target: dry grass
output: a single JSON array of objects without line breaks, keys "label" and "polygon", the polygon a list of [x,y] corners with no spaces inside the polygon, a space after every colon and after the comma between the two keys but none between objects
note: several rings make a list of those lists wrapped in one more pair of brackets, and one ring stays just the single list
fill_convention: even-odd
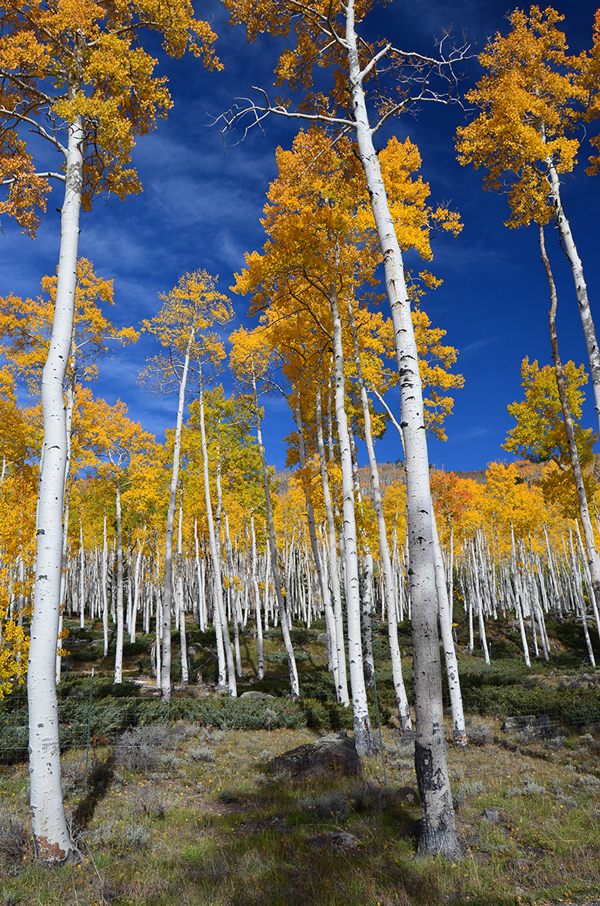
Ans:
[{"label": "dry grass", "polygon": [[[118,761],[108,772],[101,767],[111,753],[100,750],[95,774],[103,783],[93,809],[81,809],[81,753],[70,753],[67,770],[68,804],[81,844],[83,862],[48,873],[34,863],[30,846],[9,839],[6,844],[11,853],[20,847],[20,864],[0,884],[4,904],[83,906],[299,906],[415,906],[443,903],[500,906],[584,901],[600,892],[600,788],[589,744],[585,737],[554,746],[552,741],[507,741],[496,722],[479,720],[479,733],[492,741],[460,751],[450,748],[449,758],[453,787],[459,804],[457,819],[466,855],[456,864],[415,857],[414,836],[420,809],[395,791],[415,784],[411,750],[393,730],[383,728],[387,786],[380,757],[368,760],[363,781],[335,777],[297,782],[264,774],[264,759],[313,739],[310,730],[232,731],[209,734],[190,726],[167,736],[149,765]],[[3,827],[15,827],[26,818],[26,772],[19,766],[5,770],[0,782]],[[494,825],[483,820],[484,808],[497,808],[500,821]],[[201,745],[213,757],[193,757]]]}]

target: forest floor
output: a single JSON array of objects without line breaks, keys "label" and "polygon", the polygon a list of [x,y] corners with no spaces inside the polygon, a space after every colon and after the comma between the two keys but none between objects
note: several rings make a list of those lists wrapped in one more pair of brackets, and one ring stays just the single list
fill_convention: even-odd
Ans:
[{"label": "forest floor", "polygon": [[[269,758],[330,732],[329,727],[218,729],[187,718],[138,725],[110,740],[95,736],[89,758],[86,789],[86,748],[68,747],[63,756],[63,789],[72,829],[82,860],[48,872],[34,861],[28,819],[28,773],[25,761],[0,763],[0,902],[4,906],[54,904],[62,906],[417,906],[477,904],[484,906],[600,903],[600,723],[565,725],[554,710],[544,720],[537,700],[560,694],[575,706],[598,692],[599,673],[586,667],[537,662],[530,670],[510,660],[487,664],[461,653],[461,667],[472,692],[479,690],[500,713],[469,715],[470,745],[461,751],[449,743],[448,756],[463,858],[455,863],[415,856],[419,816],[411,741],[402,737],[391,721],[381,727],[381,752],[365,761],[362,779],[333,775],[300,780],[268,773]],[[303,648],[310,656],[301,664],[319,664],[323,653],[313,636]],[[93,662],[80,657],[73,675],[85,675]],[[139,665],[131,652],[128,678],[136,676]],[[268,646],[274,657],[282,647],[274,636]],[[384,700],[385,669],[377,677]],[[500,648],[500,636],[492,637],[492,650]],[[185,698],[176,698],[180,713]],[[250,642],[245,655],[253,659]]]}]

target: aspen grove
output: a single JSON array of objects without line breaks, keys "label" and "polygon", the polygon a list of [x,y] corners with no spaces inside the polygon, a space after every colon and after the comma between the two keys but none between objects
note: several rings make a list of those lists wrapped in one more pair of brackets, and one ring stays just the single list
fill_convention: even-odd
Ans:
[{"label": "aspen grove", "polygon": [[[590,24],[590,48],[569,54],[565,17],[552,8],[513,12],[477,58],[468,43],[457,47],[449,34],[432,48],[410,48],[399,35],[374,39],[375,0],[297,3],[293,0],[227,0],[218,9],[219,41],[256,42],[267,64],[265,85],[237,84],[213,118],[226,143],[221,175],[196,152],[205,192],[227,223],[216,239],[200,239],[185,220],[202,201],[176,182],[187,153],[151,135],[185,89],[178,66],[222,76],[212,26],[197,18],[188,1],[2,2],[0,45],[0,212],[39,244],[48,243],[50,185],[62,183],[58,261],[35,279],[42,292],[30,299],[19,281],[0,300],[0,705],[28,684],[30,804],[36,859],[53,866],[83,858],[63,806],[57,689],[72,666],[73,631],[98,630],[97,670],[124,694],[133,680],[173,715],[182,696],[237,699],[242,687],[269,699],[276,664],[277,695],[301,707],[320,696],[344,715],[361,759],[381,757],[381,701],[400,737],[412,740],[420,809],[416,853],[457,863],[463,854],[448,770],[448,744],[463,750],[470,742],[460,674],[469,658],[494,663],[495,628],[501,624],[513,657],[530,668],[556,655],[548,624],[572,625],[592,669],[600,657],[600,467],[590,413],[600,415],[600,367],[593,315],[596,271],[587,284],[566,201],[579,154],[589,155],[588,180],[599,168],[600,9]],[[465,201],[434,201],[435,179],[452,198],[452,173],[482,168],[485,188],[508,195],[511,227],[524,227],[540,284],[524,289],[520,307],[535,309],[535,332],[546,339],[544,307],[550,297],[551,362],[515,338],[502,368],[515,372],[500,416],[495,455],[475,468],[438,468],[431,463],[431,444],[465,451],[477,431],[458,436],[452,426],[468,384],[469,354],[494,338],[461,344],[446,327],[445,276],[454,268],[484,319],[486,290],[464,277],[462,244],[479,191]],[[142,192],[137,160],[162,187],[134,203],[160,211],[172,203],[177,234],[187,231],[184,255],[144,238],[144,213],[130,247],[90,226],[103,266],[81,254],[91,204]],[[259,139],[264,156],[246,180],[261,197],[250,227],[234,190],[229,198],[230,158]],[[425,108],[430,122],[452,119],[446,154],[458,157],[441,177],[431,162],[432,143],[411,118]],[[322,633],[327,663],[321,689],[312,688],[303,641],[314,627]],[[587,364],[565,325],[570,309],[581,318]],[[556,236],[568,259],[570,284],[564,282]],[[145,654],[135,667],[127,655],[139,643]],[[126,269],[143,261],[139,288]],[[275,658],[266,642],[276,637],[284,648]],[[390,668],[381,669],[381,627]]]}]

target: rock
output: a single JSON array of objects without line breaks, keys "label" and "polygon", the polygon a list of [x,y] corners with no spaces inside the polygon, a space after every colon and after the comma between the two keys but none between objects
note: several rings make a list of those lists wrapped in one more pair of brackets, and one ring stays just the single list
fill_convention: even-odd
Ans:
[{"label": "rock", "polygon": [[501,728],[503,732],[518,730],[520,727],[520,719],[516,717],[507,717],[504,721]]},{"label": "rock", "polygon": [[394,792],[394,803],[401,805],[415,805],[419,803],[419,797],[418,792],[409,786],[400,788]]},{"label": "rock", "polygon": [[324,632],[319,632],[316,638],[316,641],[320,643],[327,643],[327,634]]},{"label": "rock", "polygon": [[345,731],[339,731],[338,733],[321,738],[314,743],[301,746],[277,756],[269,761],[267,767],[272,773],[286,773],[297,778],[303,778],[320,775],[329,772],[337,773],[346,776],[361,776],[363,770],[361,761],[356,750],[354,740],[348,737]]},{"label": "rock", "polygon": [[530,729],[537,726],[537,717],[534,715],[523,715],[521,716],[509,717],[505,718],[501,728],[503,732]]},{"label": "rock", "polygon": [[275,696],[262,692],[258,690],[250,690],[245,692],[240,695],[240,699],[268,700],[271,700],[275,698]]},{"label": "rock", "polygon": [[497,824],[499,821],[499,814],[497,809],[488,807],[484,809],[483,816],[483,820],[491,824]]},{"label": "rock", "polygon": [[318,835],[307,840],[307,845],[317,849],[327,848],[335,852],[346,852],[357,851],[360,846],[359,841],[348,832],[339,830]]}]

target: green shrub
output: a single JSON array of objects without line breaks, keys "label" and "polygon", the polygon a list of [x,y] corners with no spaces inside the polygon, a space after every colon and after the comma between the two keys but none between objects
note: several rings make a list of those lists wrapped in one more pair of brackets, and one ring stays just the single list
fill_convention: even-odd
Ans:
[{"label": "green shrub", "polygon": [[520,716],[531,714],[544,714],[559,721],[564,724],[579,727],[600,720],[600,689],[581,689],[576,690],[556,689],[549,687],[515,685],[498,687],[486,686],[476,690],[462,690],[467,709],[482,714],[495,714]]}]

